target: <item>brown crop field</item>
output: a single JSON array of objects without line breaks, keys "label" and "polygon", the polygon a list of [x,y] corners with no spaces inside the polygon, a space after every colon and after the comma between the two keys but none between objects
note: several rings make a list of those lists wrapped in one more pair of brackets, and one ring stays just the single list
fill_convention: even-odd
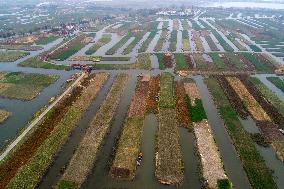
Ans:
[{"label": "brown crop field", "polygon": [[159,98],[160,84],[160,76],[152,76],[149,83],[149,94],[147,100],[147,105],[146,107],[147,113],[151,113],[150,112],[157,114],[158,112],[158,102]]},{"label": "brown crop field", "polygon": [[186,127],[184,128],[189,128],[191,123],[190,116],[189,118],[189,114],[185,100],[186,92],[185,94],[184,83],[181,81],[177,81],[175,85],[176,91],[176,111],[177,119],[179,126]]}]

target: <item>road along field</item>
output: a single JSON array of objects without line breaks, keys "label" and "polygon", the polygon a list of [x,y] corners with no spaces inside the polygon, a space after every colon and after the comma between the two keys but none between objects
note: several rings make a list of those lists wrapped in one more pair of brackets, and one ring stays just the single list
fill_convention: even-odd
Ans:
[{"label": "road along field", "polygon": [[43,175],[50,164],[52,163],[54,156],[67,139],[73,129],[83,113],[95,97],[97,93],[108,78],[108,74],[103,73],[85,78],[76,88],[75,86],[70,95],[62,99],[62,100],[40,124],[40,126],[35,128],[29,135],[31,135],[25,139],[17,146],[15,150],[10,153],[7,158],[1,161],[0,170],[1,176],[1,188],[7,187],[8,188],[33,188],[39,181],[39,180]]}]

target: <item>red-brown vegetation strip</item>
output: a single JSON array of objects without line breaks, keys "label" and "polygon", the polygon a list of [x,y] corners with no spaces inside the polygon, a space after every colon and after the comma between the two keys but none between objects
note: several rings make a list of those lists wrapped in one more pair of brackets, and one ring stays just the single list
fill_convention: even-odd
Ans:
[{"label": "red-brown vegetation strip", "polygon": [[146,111],[146,102],[148,95],[149,86],[149,82],[150,78],[147,76],[143,76],[138,79],[137,86],[135,90],[135,93],[132,99],[128,114],[128,116],[125,121],[123,131],[118,143],[118,145],[113,163],[110,172],[112,177],[130,180],[134,178],[136,170],[137,165],[136,164],[136,160],[139,154],[141,141],[141,135],[143,126],[144,118]]},{"label": "red-brown vegetation strip", "polygon": [[158,113],[158,102],[160,87],[160,76],[153,76],[155,77],[151,77],[149,84],[149,95],[147,99],[147,108],[146,108],[148,113],[152,112],[153,113]]},{"label": "red-brown vegetation strip", "polygon": [[176,111],[177,119],[179,126],[186,127],[184,128],[189,128],[190,126],[191,121],[190,119],[188,110],[187,105],[185,101],[186,94],[185,92],[184,85],[182,81],[177,81],[175,85],[176,89]]},{"label": "red-brown vegetation strip", "polygon": [[231,104],[234,108],[239,116],[244,119],[245,118],[248,116],[248,112],[247,112],[246,108],[242,102],[239,96],[238,95],[230,85],[226,79],[225,77],[221,76],[216,76],[217,81],[224,91]]},{"label": "red-brown vegetation strip", "polygon": [[226,66],[230,68],[230,70],[234,71],[238,71],[239,70],[236,66],[235,64],[232,64],[228,57],[227,57],[224,53],[222,57],[221,57],[223,60]]},{"label": "red-brown vegetation strip", "polygon": [[193,71],[194,67],[190,54],[186,54],[184,55],[186,63],[191,71],[192,69]]},{"label": "red-brown vegetation strip", "polygon": [[276,125],[273,123],[269,121],[256,121],[256,124],[264,134],[265,137],[271,142],[275,142],[280,141],[284,142],[284,136],[278,129],[277,125]]},{"label": "red-brown vegetation strip", "polygon": [[173,59],[171,54],[165,54],[164,61],[165,59],[165,64],[166,68],[172,68],[173,66]]},{"label": "red-brown vegetation strip", "polygon": [[255,71],[255,66],[246,58],[242,55],[239,55],[240,59],[244,64],[245,65],[247,70],[250,71]]},{"label": "red-brown vegetation strip", "polygon": [[[65,115],[72,104],[83,91],[83,87],[77,86],[79,87],[74,88],[70,95],[63,98],[59,104],[53,109],[51,113],[37,128],[32,134],[5,162],[1,163],[0,168],[0,188],[4,188],[9,182],[16,174],[19,169],[31,158],[36,151],[39,146],[46,140],[55,127]],[[81,86],[88,86],[90,78],[86,78],[81,84]]]},{"label": "red-brown vegetation strip", "polygon": [[135,93],[133,98],[132,99],[130,107],[128,113],[128,117],[144,117],[144,115],[146,111],[146,100],[148,95],[149,87],[149,81],[148,79],[144,80],[145,76],[139,78]]}]

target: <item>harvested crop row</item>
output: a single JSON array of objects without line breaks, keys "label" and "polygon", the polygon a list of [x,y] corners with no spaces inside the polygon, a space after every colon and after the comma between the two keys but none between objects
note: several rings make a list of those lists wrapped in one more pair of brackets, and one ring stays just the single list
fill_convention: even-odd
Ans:
[{"label": "harvested crop row", "polygon": [[280,124],[280,125],[284,126],[284,116],[280,113],[278,111],[261,93],[248,79],[249,78],[243,77],[239,77],[242,82],[248,90],[250,93],[257,101],[265,111],[276,124]]},{"label": "harvested crop row", "polygon": [[[29,138],[30,145],[24,145],[17,155],[24,155],[16,159],[19,161],[15,161],[15,155],[12,156],[11,160],[15,167],[20,168],[17,173],[14,171],[18,171],[13,168],[13,174],[14,178],[9,182],[7,188],[34,188],[49,166],[52,162],[55,155],[60,149],[62,145],[66,142],[70,133],[76,125],[76,124],[80,119],[82,115],[96,96],[99,91],[108,78],[108,74],[104,73],[96,74],[94,78],[90,80],[89,85],[81,91],[80,90],[76,93],[82,94],[72,102],[66,102],[72,104],[66,111],[67,112],[60,116],[58,121],[57,113],[55,113],[56,116],[51,121],[53,127],[47,133],[43,132],[44,133],[43,137],[41,134],[42,132],[41,128],[35,131],[40,131],[40,133],[35,133],[35,139]],[[12,168],[12,166],[8,164],[3,164],[7,166],[7,172],[3,171],[0,172],[6,175],[8,171]],[[47,126],[43,129],[50,126],[47,122],[42,123]],[[34,144],[37,144],[37,149],[33,148]],[[30,153],[29,147],[33,149],[32,153]],[[23,159],[25,163],[22,162]]]},{"label": "harvested crop row", "polygon": [[142,131],[144,119],[144,116],[146,112],[146,100],[148,96],[149,84],[149,80],[143,77],[139,79],[139,80],[133,97],[131,103],[128,113],[128,117],[126,119],[123,130],[122,134],[119,140],[118,145],[112,167],[110,172],[113,177],[130,180],[135,177],[136,165],[136,160],[138,156],[140,149]]},{"label": "harvested crop row", "polygon": [[173,66],[173,59],[172,54],[165,54],[164,57],[164,63],[166,68],[172,68]]},{"label": "harvested crop row", "polygon": [[158,102],[160,87],[160,76],[152,76],[149,83],[149,95],[147,99],[147,104],[146,109],[148,113],[152,112],[153,113],[158,113]]},{"label": "harvested crop row", "polygon": [[271,121],[270,117],[267,114],[260,105],[255,99],[249,92],[247,89],[239,79],[235,77],[226,77],[226,78],[231,86],[235,91],[247,107],[248,110],[255,120],[260,121]]},{"label": "harvested crop row", "polygon": [[68,166],[59,183],[59,188],[60,188],[67,183],[70,183],[70,185],[75,185],[78,187],[86,180],[87,176],[90,172],[96,160],[99,148],[102,146],[102,143],[109,129],[110,123],[113,118],[114,114],[119,102],[121,96],[125,88],[128,79],[128,75],[122,74],[117,76],[110,90],[100,108],[94,117],[81,142],[75,153],[72,158]]},{"label": "harvested crop row", "polygon": [[191,57],[191,55],[189,54],[184,54],[185,59],[186,63],[187,64],[189,69],[192,70],[194,67]]},{"label": "harvested crop row", "polygon": [[210,125],[209,125],[207,120],[203,120],[203,121],[197,123],[193,123],[193,126],[195,135],[197,142],[197,146],[201,161],[202,172],[203,176],[207,181],[209,188],[218,188],[218,183],[220,180],[227,179],[227,177],[223,168],[223,164],[219,153],[218,148],[215,143],[212,133]]},{"label": "harvested crop row", "polygon": [[175,109],[170,109],[160,108],[158,117],[159,121],[157,136],[157,140],[156,145],[157,143],[156,162],[156,170],[155,174],[160,183],[167,184],[178,184],[182,182],[184,178],[183,171],[182,157],[181,148],[179,141],[178,125],[176,119],[176,114]]},{"label": "harvested crop row", "polygon": [[215,103],[225,123],[226,128],[232,139],[234,143],[235,148],[238,153],[243,164],[244,169],[246,172],[249,180],[251,184],[252,188],[257,189],[269,188],[273,189],[277,189],[276,183],[274,182],[272,174],[270,170],[266,165],[265,161],[256,148],[255,144],[250,135],[245,129],[238,118],[238,116],[230,104],[229,100],[226,97],[222,89],[218,84],[217,80],[213,78],[208,78],[210,79],[206,79],[206,83],[209,89]]},{"label": "harvested crop row", "polygon": [[181,81],[177,81],[175,85],[176,93],[176,113],[177,119],[179,126],[187,128],[191,127],[190,126],[191,120],[190,121],[189,113],[187,107],[187,105],[185,99],[186,95],[184,87],[184,83]]},{"label": "harvested crop row", "polygon": [[231,86],[228,81],[227,81],[225,77],[221,76],[216,76],[216,80],[217,79],[219,84],[222,88],[226,95],[229,101],[236,111],[240,117],[244,119],[248,116],[248,112],[247,112],[246,108],[242,102],[240,98],[233,88]]}]

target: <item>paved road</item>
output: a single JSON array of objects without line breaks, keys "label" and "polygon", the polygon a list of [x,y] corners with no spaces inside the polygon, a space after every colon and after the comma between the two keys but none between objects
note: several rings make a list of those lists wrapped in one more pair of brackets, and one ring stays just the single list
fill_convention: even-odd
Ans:
[{"label": "paved road", "polygon": [[16,145],[28,134],[30,130],[36,126],[41,120],[56,104],[66,95],[76,86],[85,75],[84,72],[71,86],[67,88],[67,90],[54,101],[45,111],[41,113],[41,115],[32,122],[13,142],[9,145],[1,155],[0,157],[0,161],[2,161]]}]

